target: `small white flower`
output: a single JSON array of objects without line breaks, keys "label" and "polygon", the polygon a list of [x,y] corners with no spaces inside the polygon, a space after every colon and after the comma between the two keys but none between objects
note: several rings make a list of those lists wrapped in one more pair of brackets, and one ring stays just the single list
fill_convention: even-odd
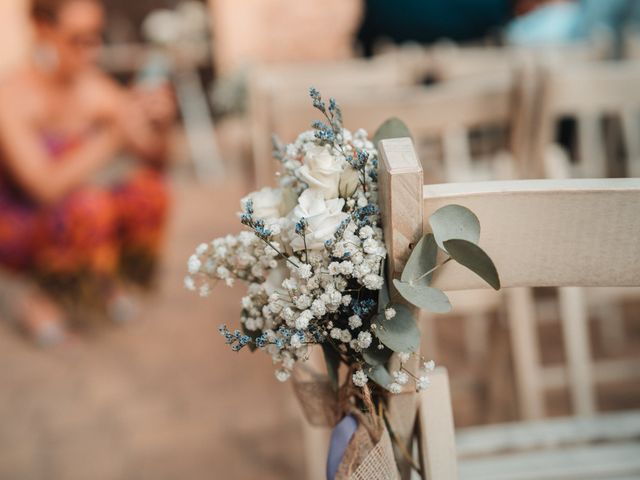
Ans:
[{"label": "small white flower", "polygon": [[290,372],[289,371],[284,369],[280,369],[275,372],[275,375],[278,381],[283,382],[287,381],[288,380],[290,376]]},{"label": "small white flower", "polygon": [[365,239],[372,237],[374,232],[371,226],[367,225],[363,227],[362,227],[359,232],[359,237],[364,240]]},{"label": "small white flower", "polygon": [[354,316],[349,317],[348,321],[349,327],[353,330],[358,328],[362,326],[362,322],[361,318],[357,315],[352,315]]},{"label": "small white flower", "polygon": [[395,309],[390,307],[390,308],[385,309],[385,313],[384,311],[385,317],[388,321],[396,316],[396,311]]},{"label": "small white flower", "polygon": [[201,243],[196,249],[196,255],[201,256],[205,253],[206,253],[209,247],[208,244],[205,243]]},{"label": "small white flower", "polygon": [[425,371],[430,372],[434,370],[435,368],[435,363],[433,360],[429,360],[431,361],[424,362],[423,367]]},{"label": "small white flower", "polygon": [[306,279],[310,278],[312,274],[312,269],[311,265],[307,264],[302,264],[298,269],[298,273],[301,278]]},{"label": "small white flower", "polygon": [[331,262],[328,267],[329,274],[334,275],[338,275],[340,272],[340,264],[337,262]]},{"label": "small white flower", "polygon": [[188,263],[188,270],[190,274],[195,274],[199,271],[202,264],[201,261],[198,256],[194,254],[189,258]]},{"label": "small white flower", "polygon": [[342,331],[338,328],[332,328],[330,332],[331,339],[332,338],[338,340],[341,338]]},{"label": "small white flower", "polygon": [[351,341],[352,337],[351,333],[346,329],[345,329],[341,331],[340,340],[344,343],[348,343]]},{"label": "small white flower", "polygon": [[185,276],[184,281],[184,285],[187,290],[194,291],[196,290],[196,287],[194,279],[190,276]]},{"label": "small white flower", "polygon": [[300,335],[296,334],[294,334],[291,338],[290,343],[291,347],[296,348],[298,348],[302,346],[302,339]]},{"label": "small white flower", "polygon": [[226,267],[222,266],[221,266],[216,269],[216,273],[217,277],[221,279],[225,279],[229,277],[230,276],[230,272],[229,271]]},{"label": "small white flower", "polygon": [[308,310],[305,310],[296,318],[295,323],[296,329],[300,330],[304,330],[307,328],[312,317],[312,313]]},{"label": "small white flower", "polygon": [[363,278],[363,283],[367,289],[372,290],[379,290],[383,285],[384,281],[382,277],[378,275],[374,274],[368,274]]},{"label": "small white flower", "polygon": [[379,242],[376,240],[372,238],[368,238],[364,241],[363,246],[363,251],[368,254],[374,254],[378,252],[379,246]]},{"label": "small white flower", "polygon": [[358,345],[359,345],[361,349],[365,349],[369,347],[371,345],[372,341],[372,337],[370,332],[365,331],[358,333]]},{"label": "small white flower", "polygon": [[430,384],[431,382],[430,378],[426,376],[421,376],[416,382],[416,391],[419,392],[426,389]]},{"label": "small white flower", "polygon": [[327,311],[326,307],[325,302],[320,299],[315,299],[317,300],[314,300],[311,306],[311,311],[316,318],[320,318],[325,315]]},{"label": "small white flower", "polygon": [[209,284],[205,283],[206,284],[201,285],[199,291],[200,296],[203,297],[207,297],[211,292],[211,288]]},{"label": "small white flower", "polygon": [[403,371],[397,371],[393,372],[394,381],[400,385],[405,385],[409,382],[409,377],[407,373]]},{"label": "small white flower", "polygon": [[295,301],[295,304],[297,308],[302,310],[306,309],[311,305],[312,301],[311,297],[306,294],[302,294],[304,295],[300,295]]},{"label": "small white flower", "polygon": [[387,389],[393,394],[397,394],[401,393],[402,389],[401,385],[395,382],[394,382],[389,385],[388,385]]},{"label": "small white flower", "polygon": [[366,374],[365,374],[363,370],[357,370],[352,376],[352,380],[354,385],[361,388],[365,386],[368,382],[368,378]]},{"label": "small white flower", "polygon": [[409,361],[411,354],[412,353],[406,352],[400,352],[399,354],[398,352],[398,357],[401,363],[403,363],[403,364]]},{"label": "small white flower", "polygon": [[345,306],[349,306],[351,303],[352,299],[351,295],[347,294],[342,297],[342,305]]},{"label": "small white flower", "polygon": [[339,268],[339,273],[343,275],[350,275],[353,273],[354,267],[353,263],[350,261],[344,261],[340,263]]}]

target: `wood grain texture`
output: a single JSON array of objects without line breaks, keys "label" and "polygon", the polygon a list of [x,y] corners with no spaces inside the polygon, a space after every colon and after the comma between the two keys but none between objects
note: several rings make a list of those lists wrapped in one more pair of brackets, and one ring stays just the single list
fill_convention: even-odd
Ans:
[{"label": "wood grain texture", "polygon": [[[459,204],[469,208],[478,216],[482,229],[480,244],[493,260],[500,275],[503,287],[526,286],[640,286],[640,216],[638,212],[640,204],[640,179],[606,179],[602,180],[544,180],[435,185],[424,187],[424,210],[425,220],[440,207],[450,204]],[[488,287],[480,278],[462,267],[452,262],[444,266],[434,278],[434,285],[445,290],[461,290]]]}]

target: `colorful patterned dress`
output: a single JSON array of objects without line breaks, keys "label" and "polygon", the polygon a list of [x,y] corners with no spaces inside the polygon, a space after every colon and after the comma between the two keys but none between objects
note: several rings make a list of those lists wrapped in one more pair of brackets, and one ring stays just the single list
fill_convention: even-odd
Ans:
[{"label": "colorful patterned dress", "polygon": [[[54,278],[57,286],[63,284],[74,285],[89,278],[114,279],[122,274],[139,283],[150,284],[156,259],[161,247],[169,202],[168,191],[162,173],[151,168],[141,167],[114,187],[84,186],[77,189],[55,204],[46,206],[37,205],[12,181],[0,158],[0,268],[7,269],[35,276],[38,280]],[[82,140],[62,139],[47,136],[45,143],[53,161],[59,161],[64,154],[78,147]]]}]

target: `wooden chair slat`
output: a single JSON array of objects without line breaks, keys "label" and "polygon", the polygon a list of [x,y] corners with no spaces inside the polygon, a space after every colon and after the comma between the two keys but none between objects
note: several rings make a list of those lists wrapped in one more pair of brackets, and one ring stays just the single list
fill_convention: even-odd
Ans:
[{"label": "wooden chair slat", "polygon": [[[640,284],[640,218],[637,211],[640,204],[640,179],[590,179],[586,180],[541,180],[433,185],[424,187],[424,210],[425,220],[438,209],[449,204],[459,204],[469,208],[477,215],[483,228],[480,244],[494,261],[499,272],[503,287],[530,286],[636,286]],[[488,287],[480,278],[457,264],[449,263],[434,277],[434,285],[445,290],[462,290]],[[392,142],[407,142],[409,139]]]}]

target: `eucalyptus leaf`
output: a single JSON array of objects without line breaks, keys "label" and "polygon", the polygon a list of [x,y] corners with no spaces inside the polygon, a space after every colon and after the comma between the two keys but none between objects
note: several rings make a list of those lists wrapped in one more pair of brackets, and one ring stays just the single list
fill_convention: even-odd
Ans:
[{"label": "eucalyptus leaf", "polygon": [[496,290],[500,290],[500,279],[496,267],[491,259],[480,247],[473,243],[462,239],[452,239],[444,242],[445,248],[452,258],[478,275],[492,287]]},{"label": "eucalyptus leaf", "polygon": [[480,236],[480,224],[476,215],[469,209],[460,205],[453,204],[442,207],[432,214],[429,220],[437,245],[445,251],[444,242],[451,239],[461,239],[466,240],[472,243],[477,243]]},{"label": "eucalyptus leaf", "polygon": [[384,365],[388,362],[390,358],[393,353],[393,351],[387,348],[379,349],[377,345],[373,345],[368,348],[362,351],[363,358],[367,364],[371,366]]},{"label": "eucalyptus leaf", "polygon": [[387,369],[382,365],[378,365],[364,371],[373,382],[386,389],[394,381]]},{"label": "eucalyptus leaf", "polygon": [[374,136],[373,143],[377,146],[379,141],[392,138],[402,138],[407,137],[411,138],[412,136],[406,124],[396,117],[392,117],[387,120],[379,127]]},{"label": "eucalyptus leaf", "polygon": [[[417,280],[420,276],[434,268],[436,264],[436,259],[438,250],[434,235],[430,233],[425,236],[421,239],[413,250],[402,273],[401,278],[403,282],[409,282]],[[430,284],[432,274],[429,274],[418,282],[427,286]]]},{"label": "eucalyptus leaf", "polygon": [[394,304],[393,307],[396,311],[396,315],[388,321],[383,314],[379,314],[374,321],[376,326],[375,333],[380,342],[394,352],[413,352],[417,351],[420,345],[420,333],[418,329],[414,318],[410,310],[407,306],[399,304]]},{"label": "eucalyptus leaf", "polygon": [[321,343],[323,351],[329,379],[330,379],[334,391],[337,391],[339,386],[339,379],[340,355],[332,345],[327,343]]},{"label": "eucalyptus leaf", "polygon": [[441,290],[420,284],[414,285],[394,279],[394,285],[403,298],[417,307],[436,313],[448,313],[451,309],[451,305],[447,296]]}]

